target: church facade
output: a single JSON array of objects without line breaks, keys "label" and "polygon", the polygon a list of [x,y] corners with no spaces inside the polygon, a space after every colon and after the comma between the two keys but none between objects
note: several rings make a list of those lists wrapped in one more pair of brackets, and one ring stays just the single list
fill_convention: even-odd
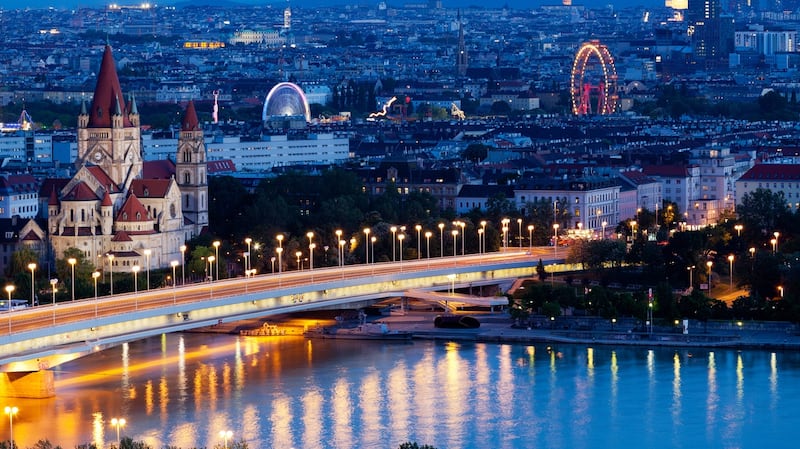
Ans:
[{"label": "church facade", "polygon": [[106,45],[90,109],[84,103],[78,119],[76,174],[61,188],[52,190],[48,203],[48,231],[55,256],[61,259],[68,248],[78,248],[99,270],[111,264],[113,271],[131,272],[133,266],[152,269],[169,267],[172,260],[180,260],[183,255],[179,248],[187,241],[205,231],[208,225],[208,193],[205,146],[193,102],[189,103],[182,124],[175,161],[143,162],[139,115],[133,95],[126,100],[121,89],[111,48]]}]

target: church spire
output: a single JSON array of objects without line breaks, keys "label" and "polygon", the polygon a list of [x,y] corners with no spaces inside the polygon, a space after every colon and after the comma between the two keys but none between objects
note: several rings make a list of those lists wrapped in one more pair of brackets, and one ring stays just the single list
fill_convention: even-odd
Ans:
[{"label": "church spire", "polygon": [[[125,109],[124,99],[118,77],[115,63],[112,52],[111,47],[107,45],[105,49],[101,63],[96,86],[89,115],[88,128],[112,128],[112,117],[118,105],[121,111]],[[132,126],[127,116],[123,118],[123,126],[128,127]]]}]

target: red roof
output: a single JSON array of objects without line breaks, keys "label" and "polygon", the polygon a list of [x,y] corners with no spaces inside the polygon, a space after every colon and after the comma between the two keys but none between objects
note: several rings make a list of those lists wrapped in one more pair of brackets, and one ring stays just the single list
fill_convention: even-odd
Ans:
[{"label": "red roof", "polygon": [[147,210],[138,199],[135,194],[130,194],[123,205],[118,214],[116,220],[118,222],[144,222],[150,220],[149,215]]},{"label": "red roof", "polygon": [[176,171],[174,162],[168,159],[164,160],[144,161],[143,164],[142,177],[145,179],[169,179],[173,177]]},{"label": "red roof", "polygon": [[162,198],[166,196],[171,180],[167,179],[136,179],[132,181],[129,192],[141,198]]},{"label": "red roof", "polygon": [[59,202],[57,196],[55,186],[53,185],[48,201],[48,206],[58,206]]},{"label": "red roof", "polygon": [[119,187],[116,184],[101,167],[97,166],[88,166],[86,167],[93,176],[97,179],[98,183],[111,191],[108,193],[119,193],[120,191]]},{"label": "red roof", "polygon": [[117,112],[122,113],[124,126],[128,127],[132,126],[128,117],[123,94],[121,89],[111,48],[109,45],[106,45],[101,63],[96,86],[89,115],[88,128],[110,128],[112,122],[111,117]]},{"label": "red roof", "polygon": [[770,180],[768,181],[779,180],[796,181],[800,180],[800,164],[756,164],[738,179],[743,180]]},{"label": "red roof", "polygon": [[100,206],[112,206],[113,204],[110,198],[110,196],[107,189],[106,191],[105,189],[103,198]]},{"label": "red roof", "polygon": [[41,241],[41,239],[35,232],[31,231],[29,231],[29,233],[25,235],[22,240],[25,241]]},{"label": "red roof", "polygon": [[98,198],[94,191],[91,190],[87,184],[83,182],[78,182],[62,199],[62,201],[94,201],[98,200]]},{"label": "red roof", "polygon": [[222,160],[207,161],[207,173],[212,174],[223,172],[232,172],[236,171],[235,165],[233,161],[229,159]]},{"label": "red roof", "polygon": [[131,242],[132,240],[128,234],[128,233],[122,230],[117,232],[116,232],[113,238],[112,239],[113,242]]},{"label": "red roof", "polygon": [[194,102],[190,100],[187,106],[185,114],[182,123],[182,131],[195,131],[201,129],[199,123],[194,104]]}]

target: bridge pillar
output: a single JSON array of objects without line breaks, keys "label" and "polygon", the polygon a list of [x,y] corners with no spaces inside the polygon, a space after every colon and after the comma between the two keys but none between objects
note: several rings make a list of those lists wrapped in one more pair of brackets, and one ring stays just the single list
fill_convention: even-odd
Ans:
[{"label": "bridge pillar", "polygon": [[16,372],[0,373],[0,396],[4,397],[21,398],[30,398],[39,399],[55,397],[54,377],[53,372],[49,370],[40,370],[31,372]]}]

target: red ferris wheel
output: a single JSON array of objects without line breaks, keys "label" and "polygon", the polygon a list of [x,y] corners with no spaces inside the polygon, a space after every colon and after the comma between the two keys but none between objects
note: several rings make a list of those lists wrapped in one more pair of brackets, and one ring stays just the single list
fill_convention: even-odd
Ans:
[{"label": "red ferris wheel", "polygon": [[618,100],[617,85],[617,74],[613,59],[607,47],[598,40],[592,40],[582,44],[574,59],[571,73],[570,88],[573,114],[578,115],[597,114],[604,115],[616,112]]}]

